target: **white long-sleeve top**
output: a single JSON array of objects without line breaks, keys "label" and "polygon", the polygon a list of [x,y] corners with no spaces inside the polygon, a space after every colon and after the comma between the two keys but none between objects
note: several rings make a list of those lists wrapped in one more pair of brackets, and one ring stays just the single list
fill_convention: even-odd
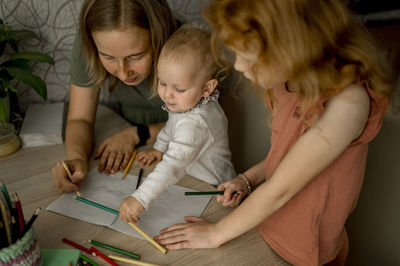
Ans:
[{"label": "white long-sleeve top", "polygon": [[211,101],[205,105],[184,113],[169,113],[169,118],[165,126],[158,135],[157,140],[153,147],[163,153],[163,157],[152,172],[135,192],[131,194],[147,209],[158,196],[167,189],[169,185],[174,184],[188,174],[203,181],[215,186],[231,179],[236,176],[235,171],[231,162],[231,153],[229,147],[227,124],[227,119],[221,107],[217,101]]}]

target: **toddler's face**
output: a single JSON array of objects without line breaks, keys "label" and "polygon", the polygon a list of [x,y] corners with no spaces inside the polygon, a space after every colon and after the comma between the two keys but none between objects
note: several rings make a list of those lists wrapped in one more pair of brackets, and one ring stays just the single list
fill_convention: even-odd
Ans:
[{"label": "toddler's face", "polygon": [[158,84],[157,90],[160,97],[165,103],[170,111],[175,112],[183,112],[188,110],[196,105],[202,97],[208,96],[209,94],[206,90],[206,76],[205,71],[201,69],[195,59],[192,60],[188,59],[180,60],[182,59],[171,59],[170,57],[161,55],[159,59],[157,72],[158,76]]}]

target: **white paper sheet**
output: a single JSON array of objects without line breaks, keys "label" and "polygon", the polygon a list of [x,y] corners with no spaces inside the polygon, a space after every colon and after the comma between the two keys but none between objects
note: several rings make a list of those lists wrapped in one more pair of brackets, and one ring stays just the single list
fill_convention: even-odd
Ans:
[{"label": "white paper sheet", "polygon": [[[142,230],[152,237],[158,235],[160,230],[176,223],[180,223],[184,221],[183,217],[189,215],[200,216],[207,205],[212,196],[207,195],[188,197],[184,195],[184,191],[194,191],[194,190],[172,185],[150,207],[148,211],[145,210],[140,216],[140,220],[137,224]],[[133,192],[136,186],[138,176],[128,175],[122,180],[122,173],[107,175],[98,172],[97,169],[92,169],[82,182],[80,191],[83,197],[90,200],[118,211],[122,200]],[[83,221],[99,225],[103,225],[125,234],[144,239],[139,233],[138,233],[128,224],[119,219],[117,215],[108,212],[79,201],[75,199],[76,193],[65,193],[45,209],[51,211],[58,213]]]}]

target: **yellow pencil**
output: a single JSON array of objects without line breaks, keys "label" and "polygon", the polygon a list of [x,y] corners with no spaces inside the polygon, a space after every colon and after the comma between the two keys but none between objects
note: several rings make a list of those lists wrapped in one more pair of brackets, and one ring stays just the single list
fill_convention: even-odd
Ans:
[{"label": "yellow pencil", "polygon": [[130,222],[129,225],[132,227],[144,237],[157,248],[164,254],[168,251],[162,246],[158,243],[152,238],[143,231],[134,223]]},{"label": "yellow pencil", "polygon": [[112,255],[108,255],[108,257],[115,260],[124,262],[135,265],[146,266],[160,266],[157,264],[153,264],[137,260],[133,259],[126,258],[118,256]]},{"label": "yellow pencil", "polygon": [[128,164],[123,173],[122,179],[124,179],[128,173],[130,169],[135,157],[137,153],[137,149],[136,151],[135,149],[132,155]]},{"label": "yellow pencil", "polygon": [[[62,159],[61,161],[63,166],[68,175],[69,178],[72,182],[72,175],[68,167],[64,161]],[[78,191],[75,193],[80,197],[82,197],[81,193]]]},{"label": "yellow pencil", "polygon": [[10,224],[7,213],[5,205],[2,201],[0,201],[0,205],[1,211],[3,218],[4,225],[6,230],[8,244],[11,245],[12,243],[11,232],[10,228]]}]

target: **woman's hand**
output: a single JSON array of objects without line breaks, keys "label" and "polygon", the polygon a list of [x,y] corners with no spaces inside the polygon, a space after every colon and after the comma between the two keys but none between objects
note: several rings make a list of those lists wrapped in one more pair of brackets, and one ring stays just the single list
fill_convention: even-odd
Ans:
[{"label": "woman's hand", "polygon": [[72,176],[71,180],[63,166],[61,161],[57,162],[57,163],[52,169],[52,175],[55,186],[59,192],[64,192],[79,191],[79,184],[82,179],[86,176],[88,167],[87,165],[87,161],[78,159],[73,160],[68,160],[64,161],[68,167]]},{"label": "woman's hand", "polygon": [[136,162],[140,163],[142,167],[143,166],[147,166],[146,167],[150,165],[155,161],[158,163],[159,162],[162,160],[163,153],[155,149],[152,149],[148,151],[139,152],[136,156]]},{"label": "woman's hand", "polygon": [[[233,207],[238,206],[242,200],[249,192],[246,183],[241,177],[238,176],[226,182],[221,184],[217,187],[217,190],[221,191],[225,191],[223,195],[217,195],[217,201],[223,205],[225,207],[229,207],[227,206]],[[233,192],[238,192],[234,194],[233,193]]]},{"label": "woman's hand", "polygon": [[133,196],[129,196],[122,200],[119,211],[119,215],[120,219],[128,223],[131,222],[137,223],[140,220],[139,215],[143,212],[144,208],[142,204],[134,197]]},{"label": "woman's hand", "polygon": [[216,230],[216,225],[205,220],[194,216],[186,216],[185,219],[186,223],[180,224],[176,224],[169,227],[160,231],[160,235],[153,238],[159,243],[169,250],[190,249],[209,248],[215,248],[219,247],[223,243],[219,243]]},{"label": "woman's hand", "polygon": [[120,170],[125,168],[128,164],[131,156],[134,150],[136,145],[139,141],[137,133],[137,127],[130,127],[125,129],[106,139],[101,145],[97,151],[95,155],[95,160],[100,158],[100,162],[98,168],[99,173],[104,171],[107,174],[114,174]]}]

